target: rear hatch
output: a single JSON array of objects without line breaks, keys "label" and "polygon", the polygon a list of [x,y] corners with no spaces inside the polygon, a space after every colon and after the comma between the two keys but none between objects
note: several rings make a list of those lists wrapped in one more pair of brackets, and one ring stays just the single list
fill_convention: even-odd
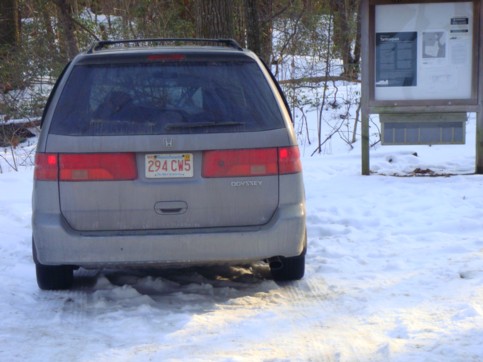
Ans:
[{"label": "rear hatch", "polygon": [[225,54],[188,52],[184,54],[172,52],[165,54],[149,53],[117,59],[88,56],[73,67],[63,88],[50,124],[47,152],[57,159],[61,213],[74,229],[82,231],[175,229],[250,226],[266,224],[278,207],[280,158],[293,148],[277,146],[288,142],[284,119],[273,92],[257,62],[242,53],[229,52]]}]

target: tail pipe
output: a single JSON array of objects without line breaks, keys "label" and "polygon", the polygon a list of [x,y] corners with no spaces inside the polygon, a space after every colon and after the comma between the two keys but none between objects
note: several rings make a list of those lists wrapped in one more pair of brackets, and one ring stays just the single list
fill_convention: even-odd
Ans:
[{"label": "tail pipe", "polygon": [[279,270],[283,268],[283,261],[281,257],[277,256],[269,259],[268,258],[268,263],[271,270]]}]

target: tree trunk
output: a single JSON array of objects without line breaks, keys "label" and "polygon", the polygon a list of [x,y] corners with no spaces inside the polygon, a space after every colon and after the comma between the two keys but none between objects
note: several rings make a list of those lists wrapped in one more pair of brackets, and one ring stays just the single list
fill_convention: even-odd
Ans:
[{"label": "tree trunk", "polygon": [[64,42],[64,46],[67,60],[69,60],[76,56],[79,52],[77,41],[75,34],[75,23],[73,17],[73,12],[71,4],[68,0],[53,0],[57,6],[59,11],[58,14],[59,25],[62,36],[61,37]]},{"label": "tree trunk", "polygon": [[[359,71],[360,53],[360,16],[359,14],[360,0],[331,0],[330,3],[332,12],[334,16],[334,44],[339,57],[342,59],[344,69],[342,75],[351,79],[356,79]],[[353,42],[355,42],[354,53],[352,51]]]},{"label": "tree trunk", "polygon": [[198,36],[202,38],[234,38],[233,21],[233,0],[196,0],[195,4],[196,18],[196,31]]},{"label": "tree trunk", "polygon": [[273,0],[259,0],[259,12],[261,44],[261,49],[260,56],[267,65],[271,65],[272,55],[272,32],[273,10]]},{"label": "tree trunk", "polygon": [[246,33],[246,28],[247,30],[246,21],[244,1],[246,0],[234,0],[233,9],[234,36],[234,38],[243,48],[247,48]]},{"label": "tree trunk", "polygon": [[7,93],[13,89],[22,87],[22,79],[20,70],[13,75],[12,68],[18,66],[15,59],[15,55],[20,45],[20,26],[18,6],[17,0],[0,0],[0,92]]},{"label": "tree trunk", "polygon": [[0,0],[0,47],[13,48],[19,45],[20,41],[20,30],[19,13],[17,0]]},{"label": "tree trunk", "polygon": [[54,29],[52,24],[51,15],[49,12],[49,8],[47,6],[43,6],[39,9],[40,11],[41,18],[38,20],[42,22],[42,26],[45,28],[46,32],[47,41],[54,49],[55,39],[55,34]]},{"label": "tree trunk", "polygon": [[247,47],[258,55],[266,64],[270,64],[272,53],[272,0],[245,0],[246,34],[247,32]]},{"label": "tree trunk", "polygon": [[247,47],[254,52],[258,54],[262,53],[261,52],[260,35],[260,26],[258,6],[258,0],[245,0],[245,13],[246,23],[247,43]]}]

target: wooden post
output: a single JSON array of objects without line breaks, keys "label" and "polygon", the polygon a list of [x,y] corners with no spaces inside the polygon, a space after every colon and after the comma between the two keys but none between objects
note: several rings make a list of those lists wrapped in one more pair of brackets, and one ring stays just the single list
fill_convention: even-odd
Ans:
[{"label": "wooden post", "polygon": [[369,49],[369,37],[371,36],[369,32],[369,0],[361,0],[361,47],[362,51],[361,64],[361,167],[362,175],[370,175],[370,168],[369,119],[369,101],[370,81],[370,57],[368,53],[372,50]]},{"label": "wooden post", "polygon": [[478,78],[478,106],[476,116],[476,165],[475,174],[483,174],[483,81],[479,78],[482,76],[483,62],[483,50],[481,42],[483,38],[483,6],[481,6],[481,2],[478,2],[479,26],[479,32],[475,36],[479,37],[477,40],[478,47],[479,61],[474,66],[478,68],[473,71],[477,80]]}]

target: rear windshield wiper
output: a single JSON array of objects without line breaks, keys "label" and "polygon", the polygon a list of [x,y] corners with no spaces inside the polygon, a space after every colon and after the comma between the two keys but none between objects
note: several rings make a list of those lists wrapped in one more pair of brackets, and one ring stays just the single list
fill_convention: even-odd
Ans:
[{"label": "rear windshield wiper", "polygon": [[243,125],[246,124],[243,122],[196,122],[192,123],[174,123],[168,124],[166,125],[166,129],[170,130],[171,129],[189,129],[200,128],[223,127],[231,127]]}]

